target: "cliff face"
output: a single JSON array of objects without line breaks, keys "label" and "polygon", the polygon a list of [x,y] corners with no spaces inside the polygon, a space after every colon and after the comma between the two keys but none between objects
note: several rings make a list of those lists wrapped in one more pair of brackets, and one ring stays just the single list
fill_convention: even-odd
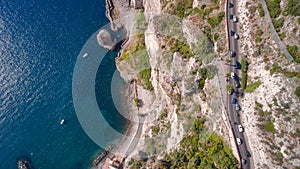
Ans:
[{"label": "cliff face", "polygon": [[[134,93],[127,93],[130,97],[128,100],[136,114],[143,116],[143,133],[135,152],[142,151],[154,156],[154,153],[148,149],[155,149],[155,153],[159,154],[177,146],[179,142],[192,125],[195,117],[205,117],[209,126],[209,130],[214,131],[225,138],[229,142],[226,125],[223,122],[221,111],[224,111],[222,106],[218,84],[218,79],[214,75],[218,69],[210,63],[215,56],[214,51],[214,45],[209,41],[207,36],[189,19],[182,19],[174,15],[162,14],[162,5],[160,0],[144,0],[144,11],[138,13],[135,17],[135,22],[129,38],[130,39],[123,49],[120,56],[117,60],[117,66],[121,73],[121,75],[126,81],[131,82],[131,88]],[[139,99],[141,105],[137,108],[132,100]],[[143,78],[148,77],[148,81]]]},{"label": "cliff face", "polygon": [[[194,122],[197,117],[202,117],[206,119],[207,128],[202,132],[198,134],[202,136],[204,141],[208,139],[212,131],[223,137],[227,143],[233,145],[228,133],[230,130],[224,122],[224,117],[225,111],[222,101],[219,84],[217,73],[224,72],[221,68],[215,66],[216,54],[224,50],[217,42],[225,42],[224,38],[219,38],[218,35],[226,34],[222,31],[218,31],[224,24],[221,19],[224,17],[219,3],[213,4],[209,1],[206,5],[202,2],[189,0],[187,4],[181,3],[178,7],[175,1],[161,0],[143,0],[144,10],[134,10],[125,4],[129,1],[124,0],[120,1],[113,1],[115,9],[109,8],[112,12],[121,14],[114,17],[116,23],[112,23],[112,27],[123,25],[127,33],[127,41],[123,46],[116,61],[118,69],[123,79],[129,83],[129,87],[127,91],[128,101],[134,121],[141,123],[142,132],[134,152],[130,155],[131,157],[140,156],[140,152],[145,152],[148,156],[157,155],[161,156],[166,152],[178,148],[180,141],[190,132]],[[203,19],[209,15],[212,18],[213,24],[211,31],[202,31],[205,30],[210,30],[208,22]],[[200,9],[200,6],[204,6],[208,5],[208,9]],[[184,12],[185,8],[189,8],[188,14]],[[183,9],[176,10],[179,6]],[[197,9],[192,11],[193,6]]]}]

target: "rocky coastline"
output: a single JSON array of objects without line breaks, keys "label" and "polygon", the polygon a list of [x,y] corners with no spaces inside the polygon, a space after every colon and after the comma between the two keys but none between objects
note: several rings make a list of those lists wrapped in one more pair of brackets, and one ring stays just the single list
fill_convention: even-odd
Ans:
[{"label": "rocky coastline", "polygon": [[[173,31],[179,31],[177,36],[183,36],[191,47],[192,43],[196,44],[198,39],[202,37],[203,33],[197,31],[194,27],[188,20],[178,20],[178,18],[167,15],[155,19],[156,15],[162,13],[162,3],[158,0],[150,0],[144,1],[144,9],[141,14],[144,16],[146,24],[144,25],[142,20],[138,15],[140,11],[133,8],[128,0],[110,0],[107,4],[107,15],[111,23],[112,30],[115,29],[115,23],[121,24],[126,31],[125,41],[122,44],[116,60],[117,67],[120,72],[122,78],[130,84],[126,92],[127,101],[133,115],[142,117],[144,123],[141,130],[141,139],[135,147],[135,151],[129,154],[128,160],[140,158],[139,152],[146,152],[149,145],[146,138],[152,138],[156,136],[155,129],[162,130],[158,132],[163,136],[163,132],[170,131],[167,139],[162,142],[152,146],[160,146],[161,143],[165,145],[165,149],[159,151],[165,153],[179,146],[177,144],[184,136],[184,131],[187,126],[192,123],[188,118],[182,123],[182,118],[181,114],[190,113],[187,116],[195,117],[200,116],[211,117],[207,120],[208,125],[214,126],[212,130],[227,139],[227,128],[221,120],[222,116],[213,112],[223,111],[219,106],[214,106],[220,103],[220,97],[216,86],[217,79],[215,78],[207,82],[208,87],[204,87],[206,91],[199,92],[197,84],[199,83],[199,73],[190,73],[202,66],[194,57],[188,61],[182,58],[182,55],[177,52],[173,53],[171,62],[163,54],[162,49],[167,43],[158,35],[153,34],[159,27],[157,22],[165,20],[167,22],[178,21],[179,24]],[[151,87],[147,89],[138,77],[141,70],[137,70],[137,65],[142,64],[138,60],[132,56],[143,56],[140,54],[147,55],[139,60],[149,60],[148,67],[151,71],[150,75],[148,74]],[[114,9],[118,11],[119,17],[112,17]],[[156,119],[160,117],[162,112],[165,112],[164,119],[160,121]],[[128,132],[134,135],[137,130],[128,129]],[[131,23],[124,18],[131,15]],[[140,26],[134,24],[138,17]],[[141,31],[140,36],[136,35],[134,31]],[[133,49],[140,45],[143,46],[137,50]],[[134,53],[130,53],[126,62],[128,51]],[[172,30],[166,30],[173,35]],[[135,100],[142,100],[136,104]],[[207,65],[205,62],[202,67]]]}]

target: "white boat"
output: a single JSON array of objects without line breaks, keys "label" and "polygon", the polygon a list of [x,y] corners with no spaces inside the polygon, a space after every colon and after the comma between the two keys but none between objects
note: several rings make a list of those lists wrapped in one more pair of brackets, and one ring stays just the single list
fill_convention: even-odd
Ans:
[{"label": "white boat", "polygon": [[87,57],[88,55],[88,53],[85,53],[83,56],[83,58]]},{"label": "white boat", "polygon": [[65,124],[65,120],[63,118],[60,122],[61,126],[63,124]]}]

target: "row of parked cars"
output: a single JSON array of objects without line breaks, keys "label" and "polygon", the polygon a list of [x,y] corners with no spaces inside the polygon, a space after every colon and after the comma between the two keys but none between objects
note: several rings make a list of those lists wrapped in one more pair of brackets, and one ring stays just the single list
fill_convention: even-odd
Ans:
[{"label": "row of parked cars", "polygon": [[[242,110],[241,109],[240,104],[239,106],[237,98],[232,97],[234,98],[231,99],[231,103],[235,106],[236,116],[239,116],[238,111]],[[236,89],[240,87],[239,79],[237,75],[233,72],[231,72],[230,76],[234,81]],[[234,30],[230,30],[229,33],[232,38],[233,36],[235,40],[238,40],[240,38],[238,34]],[[234,22],[235,23],[239,22],[238,21],[238,17],[237,16],[232,14],[233,13],[229,13],[228,18]],[[235,59],[233,65],[235,69],[241,69],[241,65],[238,60]],[[244,129],[242,125],[240,124],[237,125],[238,130],[240,133],[244,132]],[[234,58],[237,55],[235,51],[229,51],[229,53],[230,57]],[[237,144],[240,145],[243,143],[242,139],[237,137],[236,140]],[[243,165],[245,165],[247,161],[245,159],[241,159],[242,166]],[[248,158],[249,157],[251,156],[249,152],[246,149],[245,154]],[[231,8],[235,5],[233,3],[229,2],[228,7]],[[235,91],[231,90],[229,93],[230,94],[231,94]],[[237,91],[236,93],[238,93]],[[235,122],[234,124],[236,124]]]}]

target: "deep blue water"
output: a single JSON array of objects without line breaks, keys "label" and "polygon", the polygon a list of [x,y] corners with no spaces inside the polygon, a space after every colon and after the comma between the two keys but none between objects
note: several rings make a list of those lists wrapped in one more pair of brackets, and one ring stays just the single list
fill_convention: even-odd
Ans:
[{"label": "deep blue water", "polygon": [[[105,0],[0,0],[0,162],[0,169],[12,169],[17,168],[15,160],[21,156],[26,156],[30,158],[35,168],[48,169],[80,169],[88,168],[94,155],[101,150],[85,133],[81,127],[75,114],[72,99],[72,78],[74,66],[81,48],[92,34],[109,21],[105,18]],[[115,71],[114,58],[115,52],[110,52],[111,58],[105,61],[107,68],[107,72],[99,71],[96,82],[102,82],[99,87],[95,87],[99,105],[104,107],[109,113],[108,119],[113,119],[112,127],[122,129],[122,118],[113,116],[115,110],[112,106],[109,92],[100,90],[110,85],[109,74]],[[59,125],[61,119],[67,119],[66,125]]]}]

